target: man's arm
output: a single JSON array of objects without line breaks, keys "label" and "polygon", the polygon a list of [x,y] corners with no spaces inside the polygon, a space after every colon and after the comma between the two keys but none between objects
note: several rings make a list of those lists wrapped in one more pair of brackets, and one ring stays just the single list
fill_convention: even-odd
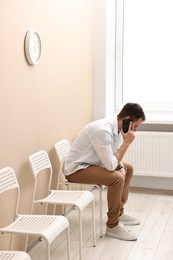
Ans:
[{"label": "man's arm", "polygon": [[131,130],[131,123],[130,123],[128,132],[126,133],[125,133],[122,131],[121,131],[123,139],[123,142],[119,149],[113,154],[116,156],[116,157],[118,161],[118,163],[120,163],[129,146],[133,141],[135,138],[134,132],[135,131]]}]

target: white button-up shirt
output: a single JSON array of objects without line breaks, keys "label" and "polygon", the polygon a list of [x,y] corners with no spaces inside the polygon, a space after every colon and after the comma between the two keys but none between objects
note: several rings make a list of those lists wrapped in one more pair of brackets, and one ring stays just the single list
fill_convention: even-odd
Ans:
[{"label": "white button-up shirt", "polygon": [[70,175],[78,170],[86,168],[93,165],[105,168],[110,171],[114,171],[118,165],[118,161],[114,153],[118,150],[122,136],[121,133],[118,133],[118,128],[117,117],[115,114],[108,117],[92,122],[87,125],[81,130],[72,144],[69,152],[65,160],[63,170],[65,175]]}]

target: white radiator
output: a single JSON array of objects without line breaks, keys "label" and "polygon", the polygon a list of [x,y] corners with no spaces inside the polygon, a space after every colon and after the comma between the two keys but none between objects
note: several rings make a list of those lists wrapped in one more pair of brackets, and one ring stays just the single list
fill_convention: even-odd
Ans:
[{"label": "white radiator", "polygon": [[124,162],[128,162],[133,165],[134,169],[134,175],[144,176],[163,177],[173,177],[173,133],[169,132],[141,132],[139,131],[135,133],[135,139],[130,146],[123,159]]}]

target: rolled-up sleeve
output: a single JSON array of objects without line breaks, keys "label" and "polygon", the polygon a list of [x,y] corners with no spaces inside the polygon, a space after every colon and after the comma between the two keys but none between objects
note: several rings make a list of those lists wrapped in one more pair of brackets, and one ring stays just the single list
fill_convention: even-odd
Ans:
[{"label": "rolled-up sleeve", "polygon": [[114,171],[117,167],[118,165],[118,161],[116,157],[113,153],[112,146],[112,138],[111,133],[105,130],[98,130],[93,134],[91,138],[92,144],[104,168],[105,168],[110,171]]}]

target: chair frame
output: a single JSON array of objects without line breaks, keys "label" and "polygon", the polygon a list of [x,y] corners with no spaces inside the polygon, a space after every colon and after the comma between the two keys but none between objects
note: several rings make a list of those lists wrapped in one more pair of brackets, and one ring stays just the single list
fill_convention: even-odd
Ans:
[{"label": "chair frame", "polygon": [[[30,155],[29,158],[28,157],[33,176],[35,180],[35,186],[34,190],[33,199],[34,203],[46,204],[44,205],[48,206],[48,204],[50,204],[54,205],[53,215],[54,213],[55,215],[55,210],[57,205],[61,205],[65,206],[69,205],[71,206],[75,206],[76,209],[78,209],[79,215],[79,251],[80,259],[82,259],[82,213],[85,208],[90,204],[92,204],[92,218],[93,240],[93,246],[96,246],[95,223],[95,210],[94,197],[92,193],[93,192],[88,191],[70,190],[58,190],[58,186],[56,190],[52,190],[50,189],[51,185],[53,170],[51,162],[47,152],[43,150],[42,150]],[[39,175],[45,171],[49,176],[48,185],[47,189],[47,193],[48,195],[41,199],[36,199],[35,196],[37,186],[38,182],[38,175]]]},{"label": "chair frame", "polygon": [[66,180],[62,181],[61,178],[62,173],[63,175],[63,166],[65,158],[70,149],[70,145],[67,139],[63,139],[55,143],[54,147],[58,161],[60,165],[59,174],[59,178],[58,180],[59,184],[63,184],[67,186],[67,189],[69,189],[69,186],[72,185],[86,185],[91,187],[92,186],[96,188],[98,190],[99,194],[99,208],[100,226],[100,237],[103,237],[103,211],[102,202],[103,198],[102,194],[105,187],[104,185],[94,184],[82,183],[70,182]]},{"label": "chair frame", "polygon": [[50,260],[50,245],[63,231],[67,231],[67,251],[68,259],[70,260],[71,256],[70,255],[70,238],[69,223],[66,217],[62,216],[37,215],[29,214],[18,214],[19,201],[20,197],[20,188],[14,170],[10,167],[6,167],[0,170],[0,194],[4,193],[10,190],[17,190],[17,195],[15,203],[15,208],[14,217],[10,224],[2,228],[0,226],[0,233],[2,234],[6,233],[7,234],[11,234],[10,249],[11,251],[13,247],[14,237],[15,234],[22,235],[26,235],[25,252],[27,247],[28,236],[32,236],[40,238],[40,237],[45,239],[47,246],[47,259]]}]

